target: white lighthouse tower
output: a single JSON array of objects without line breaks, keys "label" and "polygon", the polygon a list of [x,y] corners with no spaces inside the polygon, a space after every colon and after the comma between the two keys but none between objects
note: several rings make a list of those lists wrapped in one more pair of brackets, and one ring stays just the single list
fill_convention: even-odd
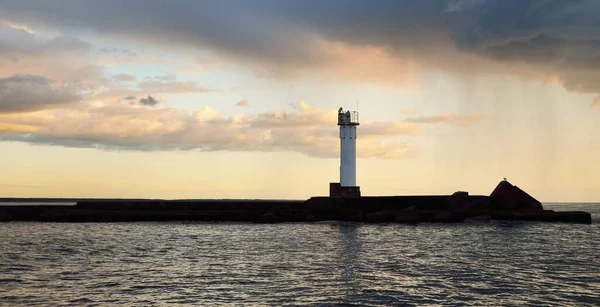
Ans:
[{"label": "white lighthouse tower", "polygon": [[340,183],[330,183],[330,197],[360,197],[360,190],[356,183],[356,150],[357,128],[359,124],[357,111],[344,111],[342,107],[338,111],[338,124],[340,131],[339,135],[341,148],[340,149]]}]

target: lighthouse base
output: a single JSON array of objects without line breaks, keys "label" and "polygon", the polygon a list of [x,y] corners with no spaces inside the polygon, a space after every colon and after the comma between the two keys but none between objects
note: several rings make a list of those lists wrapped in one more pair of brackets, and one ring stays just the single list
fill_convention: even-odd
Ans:
[{"label": "lighthouse base", "polygon": [[330,195],[328,195],[332,198],[346,198],[361,197],[360,187],[359,186],[347,187],[342,187],[339,183],[335,182],[337,183],[330,183]]}]

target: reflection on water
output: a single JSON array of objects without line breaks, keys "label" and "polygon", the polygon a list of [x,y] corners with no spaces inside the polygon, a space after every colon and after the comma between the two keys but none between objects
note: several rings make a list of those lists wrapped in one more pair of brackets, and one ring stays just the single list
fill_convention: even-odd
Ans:
[{"label": "reflection on water", "polygon": [[341,263],[341,279],[346,286],[345,288],[344,299],[350,302],[352,298],[357,296],[360,292],[359,276],[357,272],[359,268],[360,258],[360,251],[361,247],[358,238],[357,230],[359,226],[356,224],[338,224],[337,227],[339,231],[339,236],[341,247],[339,250],[338,257]]},{"label": "reflection on water", "polygon": [[600,300],[599,224],[577,225],[516,222],[498,222],[444,225],[422,224],[416,226],[387,224],[374,225],[349,223],[326,222],[307,224],[164,223],[61,224],[57,223],[0,223],[0,306],[55,305],[122,305],[137,306],[160,305],[327,305],[331,304],[384,305],[433,305],[446,303],[484,305],[596,305]]}]

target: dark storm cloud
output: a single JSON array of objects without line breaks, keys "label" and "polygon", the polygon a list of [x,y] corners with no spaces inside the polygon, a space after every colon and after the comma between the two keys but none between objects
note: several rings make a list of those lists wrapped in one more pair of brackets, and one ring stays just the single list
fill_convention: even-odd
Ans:
[{"label": "dark storm cloud", "polygon": [[153,97],[149,95],[148,94],[147,98],[141,98],[139,101],[140,104],[148,106],[155,106],[160,102]]},{"label": "dark storm cloud", "polygon": [[269,12],[265,12],[264,16],[252,14],[252,3],[229,1],[206,2],[200,1],[175,1],[171,2],[134,0],[130,1],[87,1],[68,0],[59,2],[51,1],[8,1],[3,3],[0,18],[12,18],[42,25],[58,23],[72,27],[92,29],[96,32],[131,36],[143,41],[172,46],[197,46],[209,47],[233,56],[247,58],[280,58],[284,49],[286,60],[308,61],[310,52],[303,47],[302,31],[292,35],[285,35],[294,32],[293,26],[284,21],[275,21],[276,17],[268,18]]},{"label": "dark storm cloud", "polygon": [[[67,0],[61,1],[31,0],[5,0],[1,6],[0,18],[14,18],[19,21],[41,25],[55,25],[89,29],[102,34],[124,36],[169,48],[196,48],[212,50],[230,58],[268,69],[286,71],[308,66],[318,66],[331,60],[331,54],[315,45],[315,38],[357,46],[373,46],[382,48],[399,58],[419,60],[436,68],[454,60],[461,53],[477,58],[489,59],[517,67],[521,65],[533,66],[543,74],[557,74],[569,90],[583,90],[600,93],[600,80],[595,72],[600,71],[600,22],[600,0],[476,0],[348,1],[342,0],[316,1],[244,1],[226,0],[213,2],[185,0],[176,1],[108,0],[103,1]],[[581,80],[586,77],[595,78],[590,80]]]},{"label": "dark storm cloud", "polygon": [[46,43],[46,47],[48,52],[62,52],[75,51],[84,53],[90,51],[91,47],[90,43],[81,40],[73,37],[64,36],[60,36],[51,39]]},{"label": "dark storm cloud", "polygon": [[88,42],[69,36],[60,36],[52,38],[48,40],[43,40],[36,37],[30,33],[20,29],[15,29],[5,25],[0,25],[0,55],[7,55],[18,61],[21,57],[29,55],[45,55],[69,53],[76,53],[83,54],[89,52],[91,46]]},{"label": "dark storm cloud", "polygon": [[123,1],[109,0],[103,1],[67,0],[58,2],[52,1],[8,1],[3,2],[0,17],[14,18],[29,24],[37,24],[41,26],[48,24],[90,29],[103,34],[125,35],[144,41],[171,47],[192,47],[209,48],[228,56],[261,64],[276,64],[281,68],[295,67],[299,65],[316,65],[329,60],[311,43],[315,35],[355,44],[385,45],[394,48],[405,47],[417,52],[420,46],[432,46],[436,44],[431,38],[442,38],[440,30],[445,29],[441,15],[446,6],[443,2],[433,0],[403,1],[353,2],[339,0],[327,1],[179,1],[145,1],[139,0]]},{"label": "dark storm cloud", "polygon": [[[476,5],[454,13],[458,20],[453,27],[453,33],[451,37],[457,46],[464,50],[484,50],[492,46],[505,46],[507,51],[512,50],[516,53],[520,52],[524,41],[541,49],[550,49],[554,50],[558,47],[598,47],[595,41],[600,38],[600,26],[597,17],[600,12],[600,2],[593,0],[555,1],[543,0],[532,1],[514,0],[491,0],[487,1],[475,1]],[[522,42],[513,45],[515,49],[509,48],[511,43]],[[524,57],[529,58],[526,53]]]},{"label": "dark storm cloud", "polygon": [[534,66],[545,72],[557,75],[567,90],[589,93],[600,93],[600,22],[597,16],[600,16],[600,1],[590,0],[558,1],[543,0],[533,1],[511,0],[470,1],[471,5],[466,6],[455,13],[462,20],[453,29],[451,37],[459,50],[497,61],[509,64]]},{"label": "dark storm cloud", "polygon": [[42,76],[32,75],[14,75],[7,78],[0,78],[0,113],[22,112],[35,111],[63,104],[74,102],[80,99],[77,88],[68,84],[54,85],[52,81]]},{"label": "dark storm cloud", "polygon": [[465,49],[473,49],[490,43],[505,42],[533,37],[542,33],[546,33],[550,35],[569,36],[577,36],[576,33],[587,36],[597,32],[597,14],[600,8],[600,3],[594,0],[575,0],[571,1],[553,0],[491,0],[483,1],[463,1],[471,4],[453,12],[455,19],[452,37],[458,46],[465,47]]}]

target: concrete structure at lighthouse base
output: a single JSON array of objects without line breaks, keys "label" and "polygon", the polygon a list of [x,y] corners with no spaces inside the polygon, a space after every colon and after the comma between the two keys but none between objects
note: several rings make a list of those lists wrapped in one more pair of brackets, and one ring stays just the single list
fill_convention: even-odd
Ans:
[{"label": "concrete structure at lighthouse base", "polygon": [[359,197],[361,196],[360,187],[358,186],[345,187],[341,186],[341,184],[337,182],[333,182],[335,183],[330,183],[329,197],[334,198],[344,198]]}]

